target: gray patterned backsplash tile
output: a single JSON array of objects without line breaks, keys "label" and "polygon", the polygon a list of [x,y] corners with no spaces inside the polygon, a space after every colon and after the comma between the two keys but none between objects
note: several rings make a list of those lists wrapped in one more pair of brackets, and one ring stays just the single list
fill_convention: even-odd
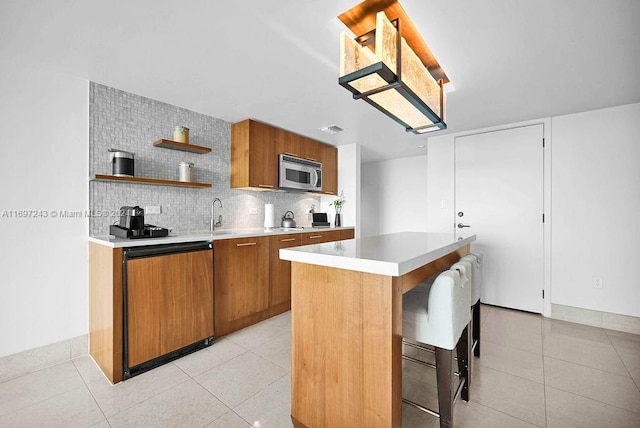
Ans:
[{"label": "gray patterned backsplash tile", "polygon": [[[90,87],[90,154],[90,174],[112,174],[112,168],[108,148],[117,148],[135,153],[135,176],[177,180],[179,162],[194,162],[193,181],[213,184],[211,188],[190,188],[96,181],[90,183],[89,205],[94,214],[89,220],[90,236],[108,236],[109,225],[118,222],[118,209],[122,206],[161,206],[162,214],[145,214],[145,222],[177,230],[209,230],[211,214],[211,203],[216,196],[222,200],[223,208],[216,207],[216,216],[223,215],[222,228],[230,229],[259,228],[264,225],[264,203],[274,203],[277,226],[284,211],[293,210],[298,227],[311,225],[309,210],[312,205],[319,207],[319,196],[299,193],[242,190],[230,189],[230,122],[91,82]],[[189,143],[212,148],[210,154],[197,154],[154,147],[152,143],[162,138],[172,140],[173,128],[178,125],[189,127]],[[249,214],[252,208],[257,209],[257,214]]]}]

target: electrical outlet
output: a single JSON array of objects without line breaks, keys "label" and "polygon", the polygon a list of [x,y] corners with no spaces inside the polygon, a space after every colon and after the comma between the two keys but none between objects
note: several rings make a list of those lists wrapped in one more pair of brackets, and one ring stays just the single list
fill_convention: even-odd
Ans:
[{"label": "electrical outlet", "polygon": [[145,216],[147,214],[161,214],[161,206],[146,206],[144,209]]},{"label": "electrical outlet", "polygon": [[592,283],[594,288],[598,289],[602,289],[603,287],[603,278],[601,277],[592,277]]},{"label": "electrical outlet", "polygon": [[257,207],[253,207],[249,209],[249,214],[252,215],[257,215],[258,211]]}]

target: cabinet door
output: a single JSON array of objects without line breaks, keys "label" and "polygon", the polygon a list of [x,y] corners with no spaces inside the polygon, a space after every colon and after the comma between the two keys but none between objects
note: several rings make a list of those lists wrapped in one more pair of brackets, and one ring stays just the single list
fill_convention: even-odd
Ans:
[{"label": "cabinet door", "polygon": [[328,231],[328,236],[326,237],[328,241],[336,241],[349,239],[353,239],[354,237],[354,229],[341,229],[337,230],[333,230],[329,232]]},{"label": "cabinet door", "polygon": [[338,193],[338,160],[337,149],[334,147],[326,145],[322,145],[321,156],[323,167],[323,180],[322,193],[326,194],[337,195]]},{"label": "cabinet door", "polygon": [[275,133],[276,137],[276,146],[278,154],[286,154],[291,155],[297,157],[302,157],[301,144],[301,140],[299,136],[288,131],[280,129],[276,129]]},{"label": "cabinet door", "polygon": [[127,262],[128,365],[131,367],[213,336],[213,252],[210,250],[134,259]]},{"label": "cabinet door", "polygon": [[339,230],[325,230],[316,232],[306,233],[302,233],[302,245],[316,244],[319,243],[335,241],[348,239],[352,239],[354,236],[354,229],[341,229]]},{"label": "cabinet door", "polygon": [[268,125],[259,122],[251,121],[249,139],[250,137],[249,150],[249,186],[258,188],[275,189],[278,187],[278,159],[275,141],[275,133],[276,129]]},{"label": "cabinet door", "polygon": [[231,188],[245,188],[252,187],[266,189],[276,189],[278,185],[278,165],[277,150],[275,142],[275,133],[276,129],[268,125],[248,119],[231,125],[231,168],[230,180]]},{"label": "cabinet door", "polygon": [[270,270],[271,281],[270,282],[270,317],[291,309],[291,261],[281,260],[279,256],[279,250],[283,248],[287,248],[301,245],[301,234],[296,234],[291,234],[274,236],[270,238],[270,251],[271,255]]},{"label": "cabinet door", "polygon": [[302,150],[302,157],[317,162],[322,162],[322,151],[324,145],[312,139],[305,137],[301,137],[303,146]]},{"label": "cabinet door", "polygon": [[248,238],[215,240],[214,245],[214,257],[215,277],[214,281],[215,299],[215,326],[216,338],[255,323],[268,317],[269,301],[269,237],[260,238]]},{"label": "cabinet door", "polygon": [[314,231],[309,233],[302,233],[302,245],[318,244],[319,243],[328,242],[329,231],[325,231],[319,232]]}]

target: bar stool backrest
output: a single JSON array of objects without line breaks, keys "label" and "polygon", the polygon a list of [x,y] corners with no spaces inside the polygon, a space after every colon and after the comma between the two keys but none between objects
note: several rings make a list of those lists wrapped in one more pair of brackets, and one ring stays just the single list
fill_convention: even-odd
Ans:
[{"label": "bar stool backrest", "polygon": [[461,276],[458,270],[450,270],[440,273],[431,284],[423,284],[409,291],[403,295],[403,338],[450,350],[455,348],[464,328],[470,321],[470,286],[466,277]]},{"label": "bar stool backrest", "polygon": [[472,305],[476,303],[480,300],[482,292],[483,280],[483,269],[482,265],[483,253],[471,253],[461,258],[461,261],[467,261],[471,263],[473,268],[472,281],[471,303]]}]

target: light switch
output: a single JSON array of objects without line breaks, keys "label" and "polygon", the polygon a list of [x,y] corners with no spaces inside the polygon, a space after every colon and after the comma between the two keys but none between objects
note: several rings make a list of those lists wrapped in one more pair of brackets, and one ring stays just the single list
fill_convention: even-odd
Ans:
[{"label": "light switch", "polygon": [[259,210],[255,207],[251,207],[249,210],[249,214],[252,215],[257,215],[258,211]]},{"label": "light switch", "polygon": [[447,209],[448,207],[448,200],[442,199],[441,202],[441,209]]}]

